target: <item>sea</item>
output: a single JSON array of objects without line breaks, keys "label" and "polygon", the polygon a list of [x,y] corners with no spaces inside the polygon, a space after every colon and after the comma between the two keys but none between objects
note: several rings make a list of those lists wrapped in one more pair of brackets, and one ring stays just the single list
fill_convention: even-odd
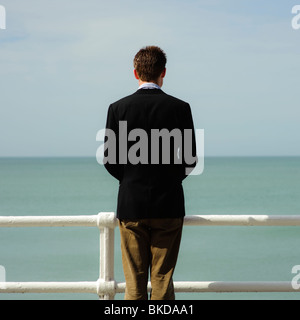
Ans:
[{"label": "sea", "polygon": [[[296,275],[292,273],[293,266],[300,265],[300,227],[293,227],[185,226],[177,265],[174,275],[174,281],[292,281]],[[94,158],[0,158],[0,216],[92,215],[102,212],[116,211],[118,184]],[[300,157],[206,157],[203,174],[196,176],[190,176],[183,182],[187,215],[300,215]],[[99,276],[99,229],[91,227],[38,227],[33,228],[0,228],[0,266],[4,267],[6,272],[6,281],[13,282],[57,281],[96,281]],[[176,293],[176,299],[183,300],[300,300],[300,291],[290,293]],[[53,294],[0,294],[0,300],[97,300],[99,296],[92,294]],[[121,258],[119,230],[115,229],[115,281],[124,282]],[[117,294],[115,300],[124,300],[124,294]]]}]

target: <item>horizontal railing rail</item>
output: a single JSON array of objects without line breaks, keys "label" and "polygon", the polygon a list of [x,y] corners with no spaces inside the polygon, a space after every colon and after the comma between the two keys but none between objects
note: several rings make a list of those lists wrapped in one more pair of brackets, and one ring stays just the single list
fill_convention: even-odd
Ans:
[{"label": "horizontal railing rail", "polygon": [[[97,281],[85,282],[0,282],[0,293],[93,293],[98,295],[102,299],[114,299],[115,294],[125,292],[126,282],[116,282],[114,278],[114,230],[117,225],[117,220],[113,212],[101,212],[97,215],[67,216],[0,216],[0,227],[98,227],[100,230],[100,263],[99,278]],[[261,281],[247,282],[235,281],[237,282],[219,281],[174,281],[175,292],[296,292],[300,290],[294,287],[291,282],[267,282]],[[282,215],[194,215],[185,217],[184,222],[184,226],[300,226],[300,215],[290,215],[286,216]],[[150,290],[150,281],[148,284],[148,290]]]},{"label": "horizontal railing rail", "polygon": [[[104,212],[97,215],[65,216],[0,216],[0,227],[77,227],[75,226],[84,227],[106,227],[113,228],[117,226],[117,218],[115,218],[114,213],[108,212]],[[185,216],[184,221],[184,226],[300,226],[300,215],[221,215],[192,215],[190,216]]]}]

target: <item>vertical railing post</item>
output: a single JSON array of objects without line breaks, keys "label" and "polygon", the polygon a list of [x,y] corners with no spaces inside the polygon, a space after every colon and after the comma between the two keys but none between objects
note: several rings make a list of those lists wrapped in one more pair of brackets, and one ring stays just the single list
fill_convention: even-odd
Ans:
[{"label": "vertical railing post", "polygon": [[99,293],[99,300],[114,300],[115,290],[110,290],[109,282],[110,284],[114,281],[114,243],[114,213],[103,212],[98,214],[98,226],[100,230],[100,261],[99,282],[103,287],[108,289],[108,293]]}]

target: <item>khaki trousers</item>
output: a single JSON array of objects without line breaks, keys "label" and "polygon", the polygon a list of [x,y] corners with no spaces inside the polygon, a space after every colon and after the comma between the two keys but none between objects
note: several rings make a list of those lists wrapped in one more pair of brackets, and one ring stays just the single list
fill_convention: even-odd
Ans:
[{"label": "khaki trousers", "polygon": [[129,220],[119,220],[119,225],[121,237],[122,262],[126,283],[125,300],[147,300],[148,296],[147,292],[148,274],[150,269],[151,289],[151,300],[174,300],[175,296],[172,278],[177,260],[181,239],[183,222],[183,218],[173,218],[171,219],[153,219]]}]

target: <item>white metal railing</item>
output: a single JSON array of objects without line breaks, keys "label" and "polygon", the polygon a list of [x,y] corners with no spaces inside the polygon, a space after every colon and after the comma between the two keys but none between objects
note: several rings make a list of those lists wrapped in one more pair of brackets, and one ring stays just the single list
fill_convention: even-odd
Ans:
[{"label": "white metal railing", "polygon": [[[116,282],[114,278],[114,231],[117,224],[117,220],[113,212],[101,212],[97,215],[77,216],[0,216],[0,227],[80,227],[98,227],[100,230],[100,261],[99,280],[92,282],[4,282],[0,283],[0,293],[92,293],[97,294],[102,300],[110,300],[114,299],[115,294],[124,292],[126,284],[123,282]],[[195,215],[193,216],[186,216],[184,222],[184,226],[300,226],[300,215],[293,215],[287,216],[275,215],[271,216],[267,215]],[[300,290],[293,288],[291,282],[239,282],[205,281],[183,282],[174,282],[174,287],[176,292],[295,292]],[[150,290],[150,282],[147,289]]]}]

